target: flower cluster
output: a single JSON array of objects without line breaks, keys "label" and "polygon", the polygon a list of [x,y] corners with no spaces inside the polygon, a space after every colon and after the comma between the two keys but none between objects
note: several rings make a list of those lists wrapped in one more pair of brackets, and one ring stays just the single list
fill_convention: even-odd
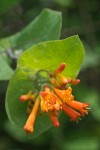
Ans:
[{"label": "flower cluster", "polygon": [[34,131],[34,127],[35,121],[37,114],[48,113],[48,114],[53,125],[53,126],[58,127],[59,127],[58,115],[61,110],[66,114],[69,116],[71,121],[77,121],[86,114],[88,114],[89,106],[89,104],[87,103],[77,102],[79,101],[74,100],[74,96],[72,94],[72,88],[70,87],[71,83],[72,85],[76,85],[81,81],[78,79],[71,79],[70,77],[66,77],[61,74],[61,72],[65,69],[66,65],[67,64],[63,63],[53,72],[47,74],[49,74],[48,82],[44,84],[38,94],[34,93],[32,92],[34,91],[29,91],[28,94],[24,95],[21,95],[20,100],[22,102],[28,100],[29,100],[27,111],[29,115],[29,116],[24,127],[24,129],[28,134],[28,132],[32,133]]}]

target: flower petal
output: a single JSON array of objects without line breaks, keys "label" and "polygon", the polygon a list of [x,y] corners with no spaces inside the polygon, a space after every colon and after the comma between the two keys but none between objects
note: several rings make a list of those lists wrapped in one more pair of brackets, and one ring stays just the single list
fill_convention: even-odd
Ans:
[{"label": "flower petal", "polygon": [[62,103],[62,109],[71,119],[71,121],[75,121],[81,116],[80,113],[79,113],[64,103]]},{"label": "flower petal", "polygon": [[24,127],[24,129],[26,132],[26,133],[30,132],[31,134],[34,130],[34,125],[37,114],[40,102],[40,98],[38,97],[36,100],[36,101],[32,110],[30,114]]},{"label": "flower petal", "polygon": [[49,113],[51,122],[52,122],[53,126],[58,127],[59,127],[60,123],[59,125],[58,116],[58,112],[56,111],[52,112]]}]

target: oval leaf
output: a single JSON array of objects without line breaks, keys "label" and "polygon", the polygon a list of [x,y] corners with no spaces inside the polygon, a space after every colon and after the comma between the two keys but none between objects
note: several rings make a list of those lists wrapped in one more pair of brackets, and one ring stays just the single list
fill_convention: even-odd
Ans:
[{"label": "oval leaf", "polygon": [[[48,71],[52,71],[56,69],[59,65],[60,63],[64,62],[68,65],[67,66],[64,72],[63,71],[64,75],[74,78],[76,77],[78,73],[84,57],[84,49],[81,42],[78,37],[79,36],[73,36],[64,40],[60,40],[54,41],[44,42],[34,46],[29,49],[22,54],[19,59],[18,62],[17,68],[10,82],[7,93],[6,100],[6,107],[7,113],[11,121],[15,124],[20,128],[23,129],[23,127],[26,121],[28,116],[26,112],[27,104],[27,102],[23,103],[19,102],[19,100],[18,100],[21,95],[26,93],[30,90],[34,89],[35,83],[32,82],[29,78],[30,74],[34,75],[35,71],[41,69],[47,69]],[[46,130],[51,127],[51,123],[47,114],[43,114],[42,116],[37,116],[35,124],[35,130],[33,134],[28,136],[32,138],[33,138],[37,136]]]}]

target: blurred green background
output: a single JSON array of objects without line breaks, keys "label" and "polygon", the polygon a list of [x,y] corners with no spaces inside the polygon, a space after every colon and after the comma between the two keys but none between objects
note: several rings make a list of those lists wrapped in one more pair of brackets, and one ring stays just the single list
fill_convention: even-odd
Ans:
[{"label": "blurred green background", "polygon": [[[24,135],[17,136],[17,132],[15,128],[11,125],[6,114],[5,109],[5,95],[8,83],[8,81],[0,81],[0,150],[36,150],[41,149],[56,150],[54,149],[61,150],[100,150],[100,89],[99,91],[100,85],[100,79],[99,81],[100,73],[100,30],[100,1],[98,0],[55,0],[5,0],[0,2],[0,38],[4,38],[14,34],[21,31],[25,27],[32,21],[33,21],[36,16],[39,15],[43,8],[49,8],[53,10],[61,11],[63,20],[62,28],[61,39],[68,37],[75,34],[78,34],[82,41],[86,52],[85,56],[85,60],[79,75],[81,82],[78,86],[73,89],[76,100],[84,101],[85,102],[89,102],[91,106],[91,111],[88,116],[87,116],[81,121],[78,124],[70,122],[66,116],[62,114],[61,127],[56,129],[53,127],[38,137],[30,141],[26,141],[23,136]],[[12,68],[15,68],[15,65],[10,60],[6,60],[11,64]]]}]

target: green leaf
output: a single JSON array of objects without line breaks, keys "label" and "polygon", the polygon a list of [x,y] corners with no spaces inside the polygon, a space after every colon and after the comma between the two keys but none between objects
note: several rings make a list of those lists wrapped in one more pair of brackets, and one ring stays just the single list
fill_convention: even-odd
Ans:
[{"label": "green leaf", "polygon": [[0,50],[1,48],[5,50],[5,48],[11,48],[16,50],[20,49],[24,50],[36,44],[44,41],[53,40],[59,39],[60,35],[61,25],[62,25],[61,14],[62,13],[48,9],[44,9],[39,16],[38,16],[27,26],[20,32],[19,32],[16,34],[7,38],[2,39],[0,42]]},{"label": "green leaf", "polygon": [[63,73],[63,74],[71,77],[74,78],[76,77],[80,68],[80,66],[83,60],[84,54],[83,46],[82,45],[78,37],[79,36],[73,36],[68,38],[64,40],[62,40],[54,41],[41,43],[28,49],[28,51],[24,52],[19,59],[18,63],[18,67],[20,68],[22,67],[29,68],[33,70],[46,69],[46,68],[51,71],[58,67],[59,64],[64,62],[68,65]]},{"label": "green leaf", "polygon": [[13,71],[2,57],[0,55],[0,80],[9,80],[11,77],[13,73]]},{"label": "green leaf", "polygon": [[[84,49],[81,42],[78,37],[79,36],[73,36],[64,40],[60,40],[45,42],[39,44],[32,47],[23,53],[19,58],[17,68],[10,82],[7,93],[6,98],[6,108],[8,116],[11,121],[22,129],[26,121],[27,117],[28,117],[26,113],[27,103],[20,103],[18,100],[21,95],[26,93],[30,90],[34,88],[35,85],[36,84],[29,79],[30,74],[34,75],[35,72],[40,69],[45,69],[49,71],[52,71],[56,69],[60,63],[64,62],[68,65],[63,73],[63,74],[70,77],[75,78],[77,75],[80,69],[80,67],[83,61],[84,55]],[[48,116],[43,114],[42,116],[38,116],[35,123],[35,130],[33,134],[32,133],[31,138],[33,138],[37,136],[46,130],[51,127],[51,124]]]},{"label": "green leaf", "polygon": [[[5,60],[6,68],[8,68],[6,73],[5,71],[5,67],[3,67],[3,63],[2,65],[1,63],[0,70],[1,68],[0,73],[1,80],[5,80],[7,79],[9,80],[11,76],[12,72],[10,68],[6,63],[7,62],[8,64],[9,62],[8,56],[6,52],[8,48],[12,48],[14,51],[14,55],[17,49],[18,50],[24,50],[25,48],[29,48],[29,47],[34,45],[34,44],[49,40],[52,40],[59,39],[60,35],[61,25],[61,13],[56,11],[53,11],[48,9],[44,9],[40,15],[34,20],[25,28],[20,32],[14,35],[7,38],[1,39],[0,42],[0,54],[3,58],[1,58],[4,64],[3,57]],[[8,71],[9,69],[9,73]]]},{"label": "green leaf", "polygon": [[44,9],[38,17],[25,28],[20,32],[22,33],[17,33],[17,34],[13,36],[9,39],[12,44],[13,47],[17,47],[18,49],[20,48],[24,49],[29,48],[29,47],[34,45],[35,44],[45,41],[59,39],[60,35],[61,25],[61,13],[56,11],[53,11],[48,9]]}]

